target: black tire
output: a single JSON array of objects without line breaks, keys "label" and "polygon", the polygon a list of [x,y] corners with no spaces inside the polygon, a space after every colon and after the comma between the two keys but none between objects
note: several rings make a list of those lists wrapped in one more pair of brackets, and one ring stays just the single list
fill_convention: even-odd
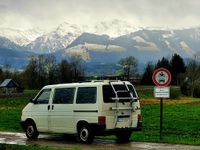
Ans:
[{"label": "black tire", "polygon": [[25,133],[27,137],[27,138],[32,139],[37,139],[39,135],[39,131],[38,133],[35,123],[31,121],[28,121],[26,124]]},{"label": "black tire", "polygon": [[133,132],[128,131],[130,132],[126,131],[123,131],[125,132],[119,132],[116,134],[117,140],[117,142],[121,143],[125,143],[130,141],[129,138],[130,140],[131,134]]},{"label": "black tire", "polygon": [[82,124],[84,125],[80,125],[78,128],[78,137],[81,143],[85,143],[88,144],[92,143],[94,139],[94,135],[92,130],[91,129],[88,124]]}]

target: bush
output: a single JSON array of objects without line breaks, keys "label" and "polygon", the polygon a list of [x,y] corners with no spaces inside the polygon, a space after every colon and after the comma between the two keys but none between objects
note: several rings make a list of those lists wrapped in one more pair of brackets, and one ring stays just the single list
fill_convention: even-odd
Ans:
[{"label": "bush", "polygon": [[172,88],[174,87],[170,88],[170,98],[173,99],[177,99],[181,96],[181,92],[180,88],[176,87]]},{"label": "bush", "polygon": [[[190,85],[186,82],[183,82],[181,86],[181,90],[182,94],[186,95],[187,96],[191,96],[191,89]],[[194,88],[193,97],[197,97],[200,98],[200,85],[196,85]]]},{"label": "bush", "polygon": [[200,85],[196,85],[198,86],[195,86],[194,90],[193,97],[198,97],[199,99],[200,95]]},{"label": "bush", "polygon": [[186,96],[191,96],[191,90],[189,85],[188,82],[184,82],[186,81],[182,82],[180,89],[181,89],[181,93]]}]

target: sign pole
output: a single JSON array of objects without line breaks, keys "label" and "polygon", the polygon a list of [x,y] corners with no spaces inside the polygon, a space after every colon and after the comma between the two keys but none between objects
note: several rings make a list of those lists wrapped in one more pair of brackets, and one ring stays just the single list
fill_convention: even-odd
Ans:
[{"label": "sign pole", "polygon": [[163,124],[163,98],[161,98],[160,101],[160,140],[162,140],[162,136]]},{"label": "sign pole", "polygon": [[154,83],[157,87],[154,88],[154,94],[155,98],[160,98],[160,140],[162,140],[163,122],[163,98],[170,98],[170,89],[171,88],[167,87],[170,83],[171,81],[171,74],[167,69],[163,68],[160,68],[156,69],[153,73],[153,74],[152,78]]}]

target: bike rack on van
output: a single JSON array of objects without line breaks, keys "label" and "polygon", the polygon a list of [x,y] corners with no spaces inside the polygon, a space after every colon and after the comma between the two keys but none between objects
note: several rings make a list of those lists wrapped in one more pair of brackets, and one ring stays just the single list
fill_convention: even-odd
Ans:
[{"label": "bike rack on van", "polygon": [[[115,94],[115,95],[116,96],[111,99],[116,101],[115,102],[116,107],[111,109],[114,110],[115,110],[115,127],[117,126],[118,118],[118,114],[119,110],[128,110],[126,109],[130,110],[130,125],[132,125],[132,112],[135,111],[133,106],[132,108],[132,103],[138,100],[136,99],[138,98],[134,98],[132,93],[129,88],[127,84],[123,81],[123,83],[125,86],[127,90],[120,90],[116,91],[114,86],[111,81],[109,83],[111,86]],[[124,100],[126,99],[130,99],[130,107],[119,107],[118,104],[119,100]],[[129,92],[130,93],[130,97],[120,97],[119,98],[118,93],[122,93],[125,92],[123,93],[127,92],[125,93]]]}]

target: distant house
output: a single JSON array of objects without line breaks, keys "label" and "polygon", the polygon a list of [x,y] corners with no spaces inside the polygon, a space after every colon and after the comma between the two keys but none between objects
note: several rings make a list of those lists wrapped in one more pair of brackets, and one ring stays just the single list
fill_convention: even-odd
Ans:
[{"label": "distant house", "polygon": [[23,92],[23,88],[18,85],[13,79],[6,79],[1,83],[0,88],[2,91],[2,92],[7,94],[14,93],[18,93]]}]

